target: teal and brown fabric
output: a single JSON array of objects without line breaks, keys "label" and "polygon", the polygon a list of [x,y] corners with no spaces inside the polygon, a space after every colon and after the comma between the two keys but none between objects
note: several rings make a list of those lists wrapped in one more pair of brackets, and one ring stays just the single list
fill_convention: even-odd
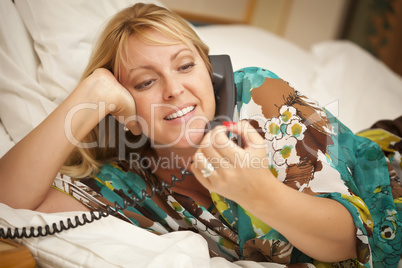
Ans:
[{"label": "teal and brown fabric", "polygon": [[[308,257],[290,244],[285,237],[232,201],[211,192],[212,206],[206,208],[189,198],[166,189],[163,194],[148,198],[143,203],[134,205],[120,212],[121,218],[149,231],[162,234],[174,231],[188,230],[200,233],[208,242],[211,256],[220,256],[230,260],[242,259],[278,263],[288,265],[298,263],[311,263],[319,267],[383,267],[396,267],[402,253],[402,199],[401,192],[401,179],[396,175],[395,168],[385,156],[378,144],[364,137],[356,136],[325,109],[293,88],[269,70],[260,68],[245,68],[235,72],[234,76],[237,92],[237,120],[248,119],[264,138],[269,166],[266,166],[278,180],[299,191],[311,195],[336,200],[345,206],[353,217],[356,228],[358,258],[337,264],[321,263]],[[108,162],[95,177],[77,180],[64,176],[55,181],[55,187],[65,191],[93,209],[105,209],[107,205],[112,206],[116,202],[123,206],[123,199],[134,196],[141,198],[143,189],[149,192],[152,186],[160,187],[157,180],[149,170],[131,170],[128,162]],[[389,174],[392,174],[392,186]]]}]

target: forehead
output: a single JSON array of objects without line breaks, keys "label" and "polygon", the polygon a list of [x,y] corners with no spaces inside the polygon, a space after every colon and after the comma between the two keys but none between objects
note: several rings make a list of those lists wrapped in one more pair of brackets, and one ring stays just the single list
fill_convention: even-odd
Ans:
[{"label": "forehead", "polygon": [[166,35],[154,30],[149,29],[139,34],[133,34],[128,37],[122,50],[121,61],[124,66],[128,66],[141,59],[148,58],[150,59],[154,57],[175,53],[180,50],[186,49],[193,53],[197,51],[194,45],[190,42],[186,42]]},{"label": "forehead", "polygon": [[171,31],[162,31],[150,28],[137,32],[131,34],[127,39],[123,46],[127,48],[134,46],[142,46],[140,47],[149,46],[166,46],[181,45],[185,45],[191,48],[195,47],[190,39]]},{"label": "forehead", "polygon": [[154,30],[149,29],[139,34],[132,34],[128,36],[121,49],[117,60],[118,70],[116,73],[119,81],[123,82],[127,77],[129,70],[142,66],[159,65],[164,62],[163,59],[170,59],[181,50],[186,49],[196,57],[199,55],[197,50],[192,43],[186,43],[180,40],[173,38]]}]

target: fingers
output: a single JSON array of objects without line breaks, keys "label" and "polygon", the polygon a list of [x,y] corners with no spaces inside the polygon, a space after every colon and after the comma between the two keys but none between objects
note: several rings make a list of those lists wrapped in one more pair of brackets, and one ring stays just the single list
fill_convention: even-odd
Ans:
[{"label": "fingers", "polygon": [[241,121],[237,123],[235,123],[229,122],[231,123],[227,124],[226,125],[228,130],[233,133],[239,135],[242,140],[245,144],[246,149],[247,148],[252,148],[259,149],[264,148],[264,141],[260,134],[258,132],[248,121],[244,120]]},{"label": "fingers", "polygon": [[[254,127],[252,127],[250,123],[246,121],[242,121],[238,123],[224,124],[227,126],[217,126],[211,131],[207,133],[201,143],[198,151],[202,153],[211,161],[211,159],[216,162],[217,159],[224,158],[233,164],[237,156],[243,158],[247,151],[254,150],[265,152],[265,144],[263,139]],[[244,149],[240,147],[226,136],[227,131],[237,134],[244,144],[245,144]]]},{"label": "fingers", "polygon": [[124,125],[126,129],[130,130],[134,135],[140,135],[142,132],[141,127],[146,123],[144,119],[137,116],[136,111],[136,104],[134,99],[132,95],[124,87],[120,85],[119,87],[116,87],[116,104],[113,105],[110,110],[110,114],[118,121]]},{"label": "fingers", "polygon": [[227,128],[223,126],[216,126],[213,130],[209,132],[205,135],[198,152],[202,152],[206,157],[210,159],[227,158],[231,161],[233,160],[233,156],[236,150],[240,149],[235,143],[228,138],[227,133]]},{"label": "fingers", "polygon": [[[265,174],[266,168],[262,168],[266,157],[266,153],[264,144],[264,140],[257,131],[247,121],[227,126],[220,126],[216,127],[205,135],[200,147],[194,155],[191,170],[201,184],[211,192],[215,192],[229,198],[237,197],[242,194],[238,189],[244,189],[248,187],[245,183],[244,178],[249,176]],[[229,139],[225,132],[229,131],[240,136],[246,143],[246,148],[242,148]],[[235,187],[231,186],[238,185]]]},{"label": "fingers", "polygon": [[[200,159],[205,158],[216,170],[222,167],[228,168],[233,167],[236,160],[240,160],[244,159],[249,150],[254,150],[254,148],[259,147],[260,154],[265,156],[265,151],[264,142],[262,138],[254,128],[247,122],[243,122],[239,123],[234,123],[229,126],[218,126],[206,134],[201,142],[200,146],[192,160],[196,162],[194,158],[198,156]],[[228,130],[239,135],[242,139],[246,141],[247,148],[244,149],[240,147],[230,139],[226,134]],[[200,162],[201,168],[205,168],[207,165],[204,160]]]}]

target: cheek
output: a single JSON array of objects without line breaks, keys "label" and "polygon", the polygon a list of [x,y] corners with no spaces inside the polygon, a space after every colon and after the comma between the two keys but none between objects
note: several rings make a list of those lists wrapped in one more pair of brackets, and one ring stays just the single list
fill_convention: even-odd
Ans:
[{"label": "cheek", "polygon": [[216,106],[215,99],[214,91],[211,83],[207,85],[208,91],[204,93],[206,94],[203,96],[205,97],[201,96],[205,99],[206,103],[206,109],[208,110],[204,111],[208,114],[208,117],[214,117],[215,113]]}]

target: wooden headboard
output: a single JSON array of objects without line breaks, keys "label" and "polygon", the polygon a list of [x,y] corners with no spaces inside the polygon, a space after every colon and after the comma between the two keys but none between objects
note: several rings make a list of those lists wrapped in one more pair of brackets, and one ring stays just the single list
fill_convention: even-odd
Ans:
[{"label": "wooden headboard", "polygon": [[194,23],[205,24],[250,24],[252,17],[257,1],[258,0],[218,0],[220,1],[212,0],[192,1],[182,0],[162,0],[161,2],[180,15],[184,18]]}]

